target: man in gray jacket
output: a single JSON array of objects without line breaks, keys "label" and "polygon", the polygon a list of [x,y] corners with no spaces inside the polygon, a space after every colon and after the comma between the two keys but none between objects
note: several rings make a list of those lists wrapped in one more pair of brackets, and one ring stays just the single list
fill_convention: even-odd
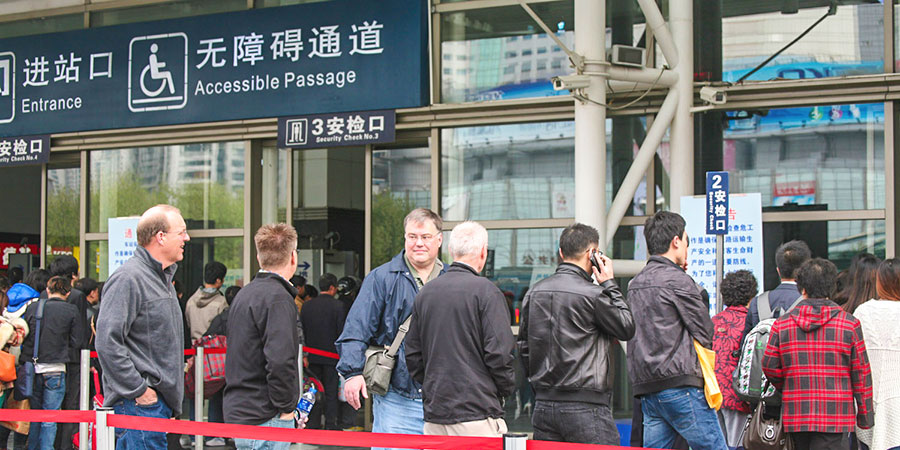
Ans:
[{"label": "man in gray jacket", "polygon": [[[158,205],[148,209],[141,217],[136,230],[138,246],[131,258],[110,276],[103,289],[103,306],[97,322],[96,346],[103,373],[105,405],[113,407],[116,414],[137,415],[146,417],[169,418],[180,414],[183,395],[183,343],[179,337],[183,335],[183,322],[177,297],[172,281],[178,262],[183,259],[185,241],[189,240],[184,219],[177,208],[167,205]],[[165,433],[135,430],[117,429],[117,450],[165,450],[167,446]]]},{"label": "man in gray jacket", "polygon": [[691,448],[698,450],[724,450],[726,445],[715,411],[708,407],[703,388],[704,381],[693,341],[698,341],[703,347],[712,348],[713,326],[709,313],[709,304],[703,300],[700,288],[685,271],[689,243],[684,220],[678,213],[663,211],[657,213],[646,222],[644,232],[648,251],[652,255],[644,268],[629,282],[628,297],[636,328],[635,335],[627,347],[627,361],[634,395],[640,398],[643,415],[643,445],[647,448],[672,448],[677,434],[683,436]]}]

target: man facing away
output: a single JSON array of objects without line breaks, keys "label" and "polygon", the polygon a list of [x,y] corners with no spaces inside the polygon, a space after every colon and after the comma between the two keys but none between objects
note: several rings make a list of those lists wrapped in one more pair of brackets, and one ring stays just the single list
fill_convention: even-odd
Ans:
[{"label": "man facing away", "polygon": [[[629,340],[634,334],[635,328],[632,314],[614,280],[612,261],[598,252],[599,238],[597,229],[577,222],[563,230],[559,240],[559,255],[562,260],[554,274],[534,285],[525,296],[518,340],[519,351],[527,375],[535,391],[536,401],[532,418],[535,439],[576,443],[618,445],[619,436],[610,408],[609,351],[615,340]],[[600,268],[592,267],[591,254],[599,262]],[[599,284],[592,283],[591,274]]]},{"label": "man facing away", "polygon": [[[780,245],[777,249],[775,255],[776,270],[779,275],[781,282],[775,289],[769,292],[769,304],[774,318],[778,318],[781,313],[788,310],[800,296],[795,279],[795,273],[798,268],[811,257],[811,252],[807,244],[800,240],[793,240]],[[758,302],[759,297],[755,297],[749,304],[742,336],[746,336],[760,321],[759,307]]]},{"label": "man facing away", "polygon": [[228,270],[225,265],[217,261],[211,261],[204,266],[204,283],[188,300],[185,307],[185,317],[190,333],[190,338],[192,342],[200,338],[209,327],[213,319],[227,308],[227,304],[224,294],[220,291]]},{"label": "man facing away", "polygon": [[[297,266],[297,233],[292,226],[281,223],[265,225],[258,230],[254,238],[260,270],[256,277],[238,292],[231,306],[227,323],[226,382],[224,397],[225,423],[263,426],[279,428],[294,428],[293,412],[297,405],[301,393],[298,367],[299,339],[297,331],[297,311],[293,301],[296,291],[289,281]],[[260,449],[287,450],[291,443],[246,439],[234,439],[237,450],[255,450]]]},{"label": "man facing away", "polygon": [[[320,291],[319,295],[305,303],[300,315],[304,336],[306,340],[304,345],[311,348],[336,353],[335,342],[343,330],[346,314],[343,304],[334,297],[337,292],[337,279],[332,273],[325,273],[320,276],[318,284]],[[315,354],[308,354],[309,370],[323,382],[325,399],[324,404],[325,428],[331,430],[338,430],[338,392],[339,382],[336,368],[337,360]],[[320,404],[316,404],[310,418],[310,428],[321,428],[319,423],[323,409]]]},{"label": "man facing away", "polygon": [[640,397],[643,414],[643,445],[648,448],[671,448],[679,433],[694,450],[725,449],[726,445],[715,411],[708,406],[703,389],[704,381],[697,354],[693,345],[694,339],[706,348],[712,348],[713,326],[709,313],[709,304],[703,300],[699,286],[685,272],[688,250],[688,238],[683,217],[676,213],[662,211],[657,213],[646,222],[644,232],[648,250],[651,256],[645,267],[629,282],[628,293],[629,302],[633,311],[639,311],[634,317],[636,328],[634,337],[627,346],[627,358],[634,395]]},{"label": "man facing away", "polygon": [[[411,316],[415,297],[423,286],[443,273],[443,264],[437,258],[442,242],[442,219],[434,212],[422,207],[410,212],[404,219],[405,248],[390,261],[374,269],[365,279],[344,325],[344,330],[336,344],[340,358],[337,369],[345,379],[344,394],[349,404],[358,410],[361,405],[361,398],[369,398],[362,374],[365,362],[365,351],[369,345],[386,346],[391,344],[403,322]],[[421,385],[412,379],[407,368],[405,356],[405,344],[401,344],[393,371],[389,390],[386,395],[375,395],[373,399],[373,432],[411,434],[422,434],[424,426]]]},{"label": "man facing away", "polygon": [[[103,374],[105,406],[113,406],[115,413],[148,417],[169,418],[180,415],[184,388],[183,321],[176,293],[172,283],[178,262],[183,259],[185,241],[189,240],[185,222],[177,208],[167,205],[157,205],[145,211],[138,222],[137,235],[138,246],[133,256],[110,276],[103,289],[103,305],[97,321],[96,345]],[[140,449],[165,450],[167,446],[165,433],[136,430],[117,429],[117,449]]]},{"label": "man facing away", "polygon": [[827,450],[848,448],[843,438],[845,433],[855,431],[855,424],[866,430],[873,425],[873,399],[871,371],[867,355],[860,322],[828,298],[834,292],[837,270],[832,263],[819,257],[807,261],[796,272],[797,288],[804,298],[796,307],[776,320],[771,329],[762,364],[766,377],[782,394],[782,422],[785,432],[790,433],[796,450],[817,449]]},{"label": "man facing away", "polygon": [[406,361],[413,379],[423,386],[425,434],[436,435],[501,437],[507,430],[501,400],[515,391],[515,375],[513,365],[514,340],[511,331],[505,295],[489,280],[479,276],[487,258],[488,232],[477,222],[463,222],[452,230],[449,241],[449,252],[454,261],[445,274],[424,287],[416,297],[406,347]]}]

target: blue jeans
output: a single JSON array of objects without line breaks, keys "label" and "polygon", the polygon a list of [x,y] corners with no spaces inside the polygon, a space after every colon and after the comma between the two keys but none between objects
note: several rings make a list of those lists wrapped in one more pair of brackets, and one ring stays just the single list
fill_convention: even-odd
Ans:
[{"label": "blue jeans", "polygon": [[[236,450],[288,450],[291,444],[290,442],[270,441],[251,439],[235,439],[235,444]],[[279,419],[279,415],[259,425],[261,426],[277,428],[285,428],[292,429],[295,427],[293,418],[286,420]]]},{"label": "blue jeans", "polygon": [[643,416],[643,443],[645,448],[672,448],[676,435],[680,434],[694,450],[725,450],[727,446],[715,410],[709,407],[701,388],[690,387],[668,389],[641,397]]},{"label": "blue jeans", "polygon": [[568,402],[537,400],[535,404],[532,419],[535,440],[619,446],[620,442],[620,436],[608,405],[579,402]]},{"label": "blue jeans", "polygon": [[[168,447],[166,433],[116,428],[116,450],[167,450]],[[133,400],[121,400],[114,405],[114,414],[170,419],[173,412],[160,395],[157,402],[151,405],[139,405]]]},{"label": "blue jeans", "polygon": [[[53,373],[39,374],[35,375],[35,386],[40,385],[41,389],[32,400],[41,405],[41,408],[45,410],[59,410],[65,396],[65,382],[66,374],[62,372],[55,372]],[[33,422],[30,427],[27,448],[30,450],[53,450],[56,436],[57,426],[56,422],[45,422],[43,423]]]},{"label": "blue jeans", "polygon": [[[383,396],[373,394],[373,433],[423,434],[424,428],[424,413],[422,399],[410,399],[389,390],[387,394]],[[373,446],[372,450],[380,450]]]}]

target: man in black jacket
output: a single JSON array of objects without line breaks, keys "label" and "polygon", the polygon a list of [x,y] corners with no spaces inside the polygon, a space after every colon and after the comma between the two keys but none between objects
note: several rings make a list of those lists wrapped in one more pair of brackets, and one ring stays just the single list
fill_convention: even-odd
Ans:
[{"label": "man in black jacket", "polygon": [[406,339],[406,361],[412,378],[423,385],[424,434],[436,435],[501,437],[507,430],[500,401],[516,389],[513,362],[514,340],[511,331],[506,301],[501,291],[490,281],[478,275],[486,263],[488,234],[484,227],[475,222],[464,222],[454,227],[449,240],[449,250],[454,262],[444,275],[426,284],[415,298],[409,334]]},{"label": "man in black jacket", "polygon": [[[577,222],[563,230],[559,242],[559,254],[562,261],[553,275],[535,284],[524,298],[518,345],[525,371],[535,391],[536,401],[532,418],[535,439],[590,444],[619,445],[619,436],[610,408],[609,350],[615,339],[628,340],[635,334],[632,314],[614,280],[612,261],[598,252],[599,238],[597,229]],[[591,265],[592,254],[600,268]],[[591,281],[591,274],[599,284]]]},{"label": "man in black jacket", "polygon": [[[800,240],[792,240],[779,246],[775,253],[776,270],[779,275],[781,283],[773,290],[769,292],[769,303],[773,318],[778,318],[783,311],[787,311],[800,297],[794,275],[801,265],[811,258],[811,252],[807,244]],[[758,297],[755,297],[749,304],[742,336],[746,336],[760,321]]]},{"label": "man in black jacket", "polygon": [[713,327],[709,312],[710,306],[702,297],[700,288],[685,271],[689,243],[684,219],[676,213],[662,211],[657,213],[646,222],[644,232],[647,247],[651,257],[644,268],[629,282],[628,297],[632,310],[640,312],[634,315],[636,328],[634,337],[627,345],[627,359],[634,395],[641,398],[643,417],[643,445],[647,448],[672,448],[676,436],[680,434],[693,449],[726,449],[726,444],[715,411],[708,406],[703,390],[704,382],[693,340],[706,348],[712,347]]},{"label": "man in black jacket", "polygon": [[[301,311],[301,320],[303,331],[306,341],[304,345],[314,349],[322,350],[333,353],[337,353],[335,342],[342,332],[346,314],[343,303],[334,297],[337,292],[337,279],[332,273],[323,273],[319,279],[319,295],[305,303]],[[315,354],[309,354],[308,359],[310,371],[317,376],[324,386],[325,400],[324,404],[325,428],[331,430],[341,429],[338,425],[338,378],[336,367],[338,360]],[[318,402],[310,416],[310,428],[318,428],[323,408]]]},{"label": "man in black jacket", "polygon": [[[293,299],[297,292],[288,280],[294,273],[297,263],[297,234],[292,226],[285,224],[269,224],[260,228],[254,237],[260,270],[256,278],[239,291],[230,309],[227,328],[226,383],[224,398],[225,422],[229,423],[294,429],[293,413],[300,396],[300,384],[298,366],[299,341],[296,324],[297,312]],[[234,439],[238,450],[269,448],[276,450],[287,450],[291,443],[244,439]]]},{"label": "man in black jacket", "polygon": [[[48,299],[35,302],[28,306],[23,316],[32,331],[23,342],[20,357],[20,364],[34,357],[35,335],[39,333],[38,359],[35,365],[34,394],[31,400],[34,409],[57,410],[61,407],[66,391],[66,364],[70,359],[70,350],[80,344],[82,334],[80,317],[77,307],[64,301],[71,290],[70,279],[57,276],[48,281]],[[57,424],[52,422],[39,423],[33,422],[29,432],[29,449],[51,450],[55,448]],[[39,331],[37,325],[37,317],[41,303],[45,305]]]}]

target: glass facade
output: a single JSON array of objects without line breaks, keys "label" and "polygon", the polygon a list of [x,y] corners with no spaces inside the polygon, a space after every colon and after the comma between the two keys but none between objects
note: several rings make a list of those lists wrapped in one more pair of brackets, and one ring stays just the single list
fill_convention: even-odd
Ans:
[{"label": "glass facade", "polygon": [[189,229],[218,228],[243,228],[244,188],[245,172],[244,164],[245,142],[227,142],[97,151],[90,153],[89,206],[89,232],[107,232],[107,218],[139,215],[148,208],[159,203],[168,203],[180,209]]},{"label": "glass facade", "polygon": [[220,0],[214,1],[179,0],[166,3],[128,8],[95,11],[91,13],[91,27],[114,25],[158,20],[235,11],[246,9],[247,5],[247,0]]},{"label": "glass facade", "polygon": [[74,255],[79,261],[83,261],[79,242],[80,242],[79,218],[80,214],[80,194],[81,172],[80,167],[73,168],[47,169],[46,237],[46,265],[60,255]]},{"label": "glass facade", "polygon": [[420,207],[431,208],[431,158],[429,149],[425,147],[384,150],[374,150],[372,160],[372,249],[371,266],[375,267],[388,261],[404,246],[402,219],[412,210]]},{"label": "glass facade", "polygon": [[445,220],[466,220],[536,219],[574,217],[574,122],[550,122],[446,129],[441,132],[442,207],[441,214]]},{"label": "glass facade", "polygon": [[[884,7],[880,2],[846,1],[839,4],[834,14],[825,19],[804,37],[746,80],[798,79],[819,78],[884,72]],[[829,11],[828,2],[752,2],[724,1],[722,8],[722,81],[735,82],[756,66],[785,46]]]}]

